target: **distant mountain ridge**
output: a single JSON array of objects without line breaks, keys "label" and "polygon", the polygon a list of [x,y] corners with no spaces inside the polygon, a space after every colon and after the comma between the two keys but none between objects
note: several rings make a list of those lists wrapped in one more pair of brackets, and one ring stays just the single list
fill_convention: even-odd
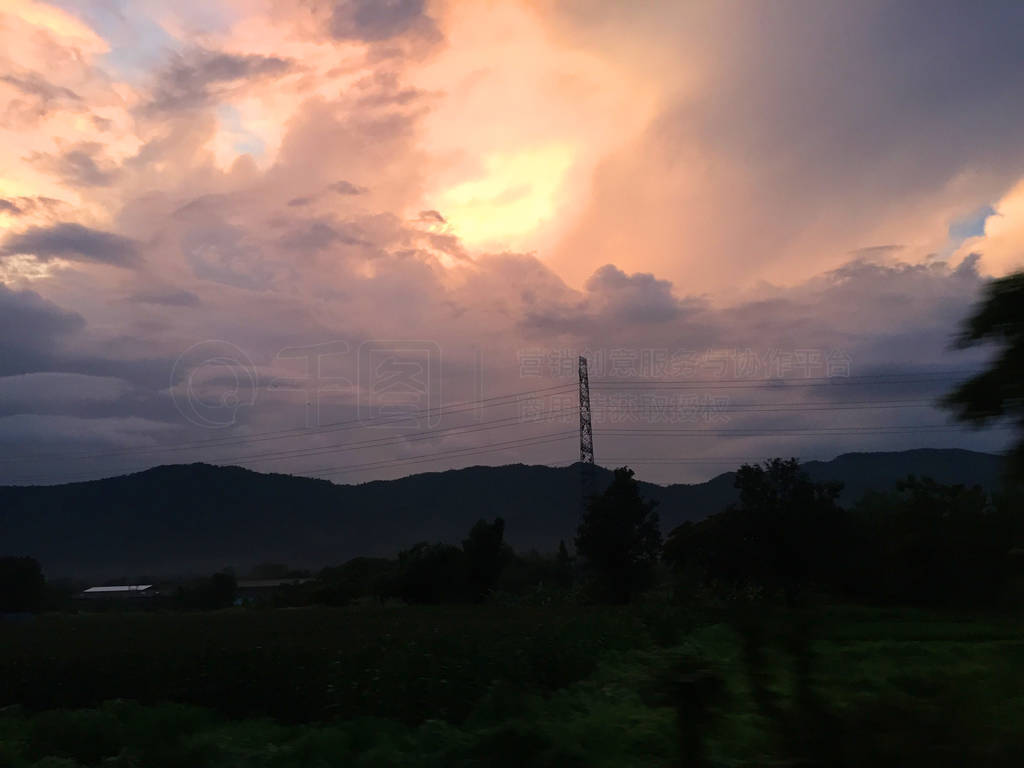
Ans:
[{"label": "distant mountain ridge", "polygon": [[[94,579],[210,572],[228,565],[244,568],[258,562],[275,561],[308,568],[336,564],[359,555],[390,555],[421,540],[459,541],[477,519],[501,516],[506,520],[506,539],[518,550],[554,551],[560,538],[571,540],[580,512],[580,464],[562,468],[522,465],[480,466],[355,485],[336,485],[324,480],[203,464],[161,466],[130,475],[56,486],[0,487],[0,554],[25,554],[37,557],[51,576],[71,576]],[[803,468],[816,481],[834,480],[844,483],[843,503],[852,503],[868,489],[885,490],[911,473],[945,482],[998,488],[1002,469],[1001,456],[962,450],[922,449],[888,453],[847,453],[829,461],[808,461]],[[663,533],[686,520],[699,520],[722,509],[736,498],[733,471],[699,484],[656,485],[641,482],[643,495],[658,501]],[[597,466],[593,485],[603,489],[612,472]]]}]

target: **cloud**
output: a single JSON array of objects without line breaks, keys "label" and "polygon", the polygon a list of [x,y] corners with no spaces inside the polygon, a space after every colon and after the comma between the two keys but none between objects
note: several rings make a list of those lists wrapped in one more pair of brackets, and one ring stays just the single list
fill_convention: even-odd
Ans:
[{"label": "cloud", "polygon": [[532,301],[521,325],[532,335],[547,333],[576,335],[593,344],[599,337],[629,329],[629,333],[642,334],[641,329],[651,324],[670,324],[681,319],[684,314],[703,307],[703,301],[692,298],[684,301],[674,296],[671,282],[657,278],[648,272],[628,275],[614,265],[609,264],[600,268],[587,280],[584,293],[578,297],[571,295],[553,305],[550,301],[542,303]]},{"label": "cloud", "polygon": [[202,303],[197,295],[190,290],[168,288],[143,291],[135,293],[128,297],[129,302],[174,307],[197,307]]},{"label": "cloud", "polygon": [[652,274],[639,273],[628,275],[613,265],[604,265],[587,282],[586,287],[589,292],[599,298],[603,305],[603,310],[618,320],[633,323],[665,322],[676,318],[680,310],[680,302],[673,296],[671,282],[657,278]]},{"label": "cloud", "polygon": [[853,249],[849,251],[849,255],[867,259],[892,255],[904,249],[904,245],[890,244],[885,245],[879,245],[869,246]]},{"label": "cloud", "polygon": [[435,39],[439,34],[434,20],[426,14],[424,0],[342,0],[335,3],[330,22],[330,31],[333,36],[340,39],[355,39],[367,42],[379,42],[407,34],[412,34]]},{"label": "cloud", "polygon": [[0,76],[0,82],[6,82],[24,94],[37,97],[44,102],[61,99],[80,101],[79,95],[68,88],[50,83],[37,73],[32,72],[20,77],[9,74]]},{"label": "cloud", "polygon": [[34,256],[39,262],[60,258],[128,267],[137,265],[141,260],[136,242],[113,233],[96,230],[74,223],[63,223],[45,227],[33,227],[23,232],[10,235],[0,245],[0,257],[21,254]]},{"label": "cloud", "polygon": [[34,371],[49,365],[49,361],[65,339],[86,326],[82,315],[64,310],[30,290],[12,290],[0,282],[0,376]]},{"label": "cloud", "polygon": [[[1024,174],[1020,100],[1007,99],[1019,71],[1011,17],[1000,5],[974,11],[968,26],[957,9],[893,11],[868,3],[752,13],[740,4],[441,4],[314,1],[304,4],[232,5],[231,23],[187,35],[198,24],[186,5],[166,13],[158,57],[122,42],[76,57],[73,46],[43,44],[8,70],[21,79],[0,91],[31,112],[50,97],[49,112],[7,148],[1,219],[19,227],[0,243],[9,286],[0,292],[0,375],[56,373],[130,382],[130,393],[114,400],[67,401],[64,423],[37,421],[6,447],[11,457],[59,434],[71,451],[107,419],[139,419],[133,439],[161,442],[210,436],[184,418],[173,400],[195,367],[175,367],[184,352],[209,339],[227,340],[252,361],[260,387],[253,407],[239,409],[226,436],[302,427],[314,407],[326,422],[360,415],[352,388],[317,391],[304,359],[280,358],[282,349],[347,343],[348,354],[323,364],[339,379],[355,382],[361,341],[427,339],[442,351],[443,401],[474,400],[482,363],[488,395],[562,383],[521,375],[520,352],[540,348],[574,365],[577,350],[594,350],[594,381],[602,359],[671,350],[734,360],[729,351],[753,350],[755,369],[811,349],[848,354],[854,374],[971,366],[978,360],[946,349],[992,265],[1024,237],[1009,231],[997,248],[997,223],[1013,219],[1012,188]],[[733,439],[702,435],[649,445],[663,455],[745,451],[820,455],[895,444],[893,436]],[[929,423],[941,417],[926,408],[841,413],[848,424]],[[835,412],[733,415],[734,425],[821,427]],[[637,455],[637,441],[599,435],[599,456]],[[985,209],[985,242],[955,241],[979,233],[950,223]],[[315,458],[264,463],[260,468],[304,473],[324,464]],[[837,404],[852,388],[802,394],[795,404]],[[148,29],[144,6],[129,5],[121,35]],[[130,456],[84,467],[99,473],[136,469],[143,460]],[[573,456],[524,450],[499,455],[506,460]],[[794,394],[737,392],[733,404]],[[679,467],[662,466],[645,477],[680,480]],[[207,382],[234,381],[215,358]],[[897,391],[927,402],[940,386]],[[270,392],[264,383],[290,377],[297,389]],[[55,463],[44,469],[59,477],[77,468]],[[309,435],[298,444],[329,444],[331,436]],[[236,453],[208,451],[202,458],[227,460]],[[402,455],[386,447],[366,460]],[[888,395],[857,390],[861,400]],[[532,434],[518,425],[507,436]]]},{"label": "cloud", "polygon": [[447,223],[443,215],[436,210],[422,210],[419,214],[419,220],[423,222],[432,223]]},{"label": "cloud", "polygon": [[366,190],[345,180],[340,180],[329,185],[330,190],[343,195],[356,195],[363,194]]},{"label": "cloud", "polygon": [[281,238],[281,244],[287,248],[302,251],[309,251],[322,250],[336,244],[349,245],[370,245],[358,235],[358,228],[354,225],[334,224],[323,221],[310,221],[292,229]]},{"label": "cloud", "polygon": [[957,250],[958,255],[968,257],[976,253],[982,269],[989,275],[1002,276],[1024,268],[1024,179],[1004,194],[983,220],[982,234],[966,238]]},{"label": "cloud", "polygon": [[114,402],[131,391],[131,384],[121,379],[60,372],[44,372],[0,377],[0,401],[3,409],[9,412],[45,412],[55,407],[62,408],[75,403]]},{"label": "cloud", "polygon": [[[949,251],[949,224],[993,201],[1024,176],[1024,102],[1008,97],[1024,75],[1024,59],[1013,39],[1024,20],[1024,6],[1010,2],[991,3],[981,14],[968,4],[915,1],[893,9],[881,3],[791,3],[753,14],[740,3],[638,7],[609,3],[564,5],[556,28],[563,41],[620,56],[663,85],[663,104],[639,134],[601,159],[584,212],[557,245],[552,264],[577,285],[599,265],[611,260],[626,271],[651,270],[679,285],[698,274],[702,287],[720,296],[764,280],[793,282],[840,263],[865,243],[904,243],[904,259],[924,261],[931,253]],[[643,40],[649,54],[637,55],[636,41]]]},{"label": "cloud", "polygon": [[[170,425],[134,417],[120,418],[85,418],[69,415],[47,414],[19,414],[0,417],[0,443],[11,445],[35,445],[45,449],[59,448],[63,450],[70,445],[78,446],[79,450],[88,447],[131,448],[148,447],[158,444],[154,436],[173,429]],[[38,469],[30,472],[21,467],[11,479],[26,478],[38,482],[40,477]]]},{"label": "cloud", "polygon": [[159,75],[147,107],[150,112],[160,113],[192,109],[209,105],[231,85],[263,79],[280,77],[293,69],[293,63],[281,57],[252,54],[239,54],[196,48],[182,54],[174,54],[170,63]]},{"label": "cloud", "polygon": [[34,159],[36,163],[61,177],[67,184],[77,187],[104,187],[112,185],[118,178],[120,169],[104,157],[104,147],[99,142],[81,142],[56,157],[49,155],[36,155]]},{"label": "cloud", "polygon": [[67,207],[63,201],[44,196],[38,196],[30,197],[24,196],[8,199],[0,198],[0,212],[5,212],[13,216],[29,216],[39,218],[46,218],[57,213],[61,209]]}]

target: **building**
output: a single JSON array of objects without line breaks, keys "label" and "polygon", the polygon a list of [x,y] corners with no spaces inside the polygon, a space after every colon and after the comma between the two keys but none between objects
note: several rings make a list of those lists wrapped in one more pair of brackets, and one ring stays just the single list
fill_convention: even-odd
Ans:
[{"label": "building", "polygon": [[128,585],[98,586],[89,588],[80,593],[79,597],[83,599],[107,599],[111,600],[118,599],[152,598],[159,594],[151,584],[141,584],[139,585]]}]

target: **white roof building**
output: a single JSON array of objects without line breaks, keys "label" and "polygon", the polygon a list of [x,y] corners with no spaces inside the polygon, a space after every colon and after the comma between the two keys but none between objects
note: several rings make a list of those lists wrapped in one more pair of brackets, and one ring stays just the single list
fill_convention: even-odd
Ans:
[{"label": "white roof building", "polygon": [[81,593],[82,597],[92,598],[109,597],[124,597],[141,595],[146,596],[156,592],[147,590],[152,590],[153,585],[149,584],[143,584],[141,585],[125,585],[103,586],[92,587],[85,590]]}]

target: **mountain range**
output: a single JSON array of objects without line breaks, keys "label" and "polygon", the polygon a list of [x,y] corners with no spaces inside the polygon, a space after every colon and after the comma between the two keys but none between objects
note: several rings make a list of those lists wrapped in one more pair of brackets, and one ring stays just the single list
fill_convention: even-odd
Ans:
[{"label": "mountain range", "polygon": [[[507,541],[518,551],[554,551],[560,539],[571,541],[581,508],[581,464],[559,468],[523,465],[479,466],[354,485],[341,485],[307,477],[260,473],[233,466],[186,464],[161,466],[129,475],[63,485],[0,487],[0,554],[31,555],[40,561],[49,576],[87,579],[154,578],[193,573],[208,573],[229,565],[242,569],[266,561],[312,568],[340,563],[359,555],[388,556],[419,541],[459,541],[477,519],[505,518]],[[999,487],[1002,457],[963,450],[922,449],[887,453],[848,453],[829,461],[811,461],[802,465],[813,480],[843,482],[843,504],[855,502],[866,490],[885,490],[910,474],[928,476],[945,483]],[[640,485],[644,496],[657,500],[663,533],[686,520],[698,520],[721,510],[736,498],[732,471],[698,484]],[[612,470],[593,466],[590,482],[598,491],[607,485]]]}]

